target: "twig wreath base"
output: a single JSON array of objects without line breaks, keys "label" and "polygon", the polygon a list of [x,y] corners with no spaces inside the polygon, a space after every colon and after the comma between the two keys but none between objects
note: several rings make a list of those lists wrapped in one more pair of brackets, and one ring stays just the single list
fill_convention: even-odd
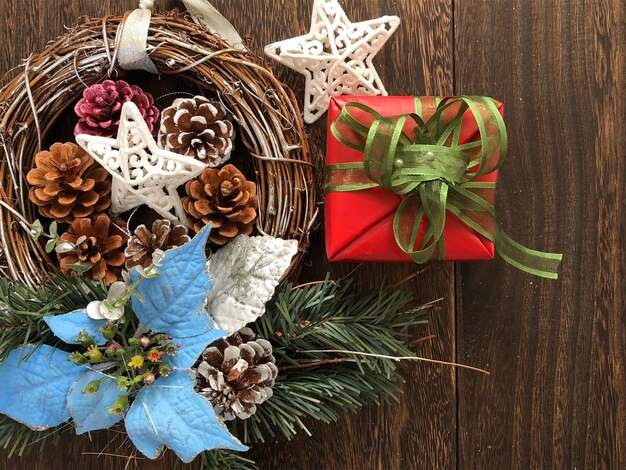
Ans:
[{"label": "twig wreath base", "polygon": [[[259,211],[256,227],[259,233],[299,240],[301,254],[307,249],[309,233],[316,216],[314,172],[300,113],[292,91],[281,83],[248,52],[235,49],[184,14],[170,12],[153,14],[146,49],[161,75],[175,75],[218,95],[233,116],[249,155],[253,157],[259,196]],[[37,219],[36,208],[29,202],[25,176],[46,137],[64,111],[80,96],[85,88],[121,73],[117,61],[118,32],[127,16],[108,16],[99,19],[85,18],[64,35],[52,42],[41,52],[32,54],[22,65],[8,74],[0,91],[0,238],[2,245],[0,256],[0,274],[28,285],[36,285],[46,273],[54,269],[42,247],[30,236],[27,225]],[[300,256],[295,256],[290,273],[295,272]]]}]

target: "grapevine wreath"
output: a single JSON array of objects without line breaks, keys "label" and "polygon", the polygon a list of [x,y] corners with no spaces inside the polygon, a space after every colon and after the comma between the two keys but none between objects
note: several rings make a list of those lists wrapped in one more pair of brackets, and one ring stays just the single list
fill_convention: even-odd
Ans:
[{"label": "grapevine wreath", "polygon": [[[311,419],[331,424],[343,413],[398,396],[401,360],[419,360],[473,368],[415,356],[406,345],[410,327],[426,322],[429,303],[421,305],[404,292],[390,288],[359,292],[347,280],[294,283],[317,216],[317,181],[299,108],[293,95],[245,45],[230,23],[206,0],[182,0],[189,12],[152,13],[153,0],[141,0],[138,9],[121,16],[86,19],[6,75],[0,93],[0,446],[19,456],[71,432],[82,435],[105,429],[124,437],[124,457],[157,459],[166,451],[203,468],[255,468],[245,451],[279,435],[291,440]],[[388,97],[371,60],[400,25],[397,16],[351,23],[336,0],[315,0],[310,33],[267,46],[266,55],[306,75],[305,117],[309,124],[329,110],[328,175],[325,206],[327,250],[330,260],[409,261],[491,259],[496,251],[513,266],[539,276],[555,278],[562,255],[535,251],[514,242],[498,228],[493,201],[498,167],[505,157],[507,137],[500,103],[488,97]],[[148,87],[175,77],[173,90],[154,96],[141,82],[138,70],[158,76]]]},{"label": "grapevine wreath", "polygon": [[[183,80],[195,83],[208,94],[217,94],[237,125],[239,134],[253,163],[256,176],[259,206],[255,224],[258,232],[278,237],[298,239],[301,253],[306,249],[308,236],[316,209],[314,175],[302,122],[292,92],[280,82],[249,53],[232,47],[204,27],[177,13],[152,15],[147,46],[152,49],[150,56],[160,75],[175,75]],[[3,276],[32,285],[54,266],[40,244],[15,227],[23,218],[30,222],[38,218],[36,207],[28,198],[25,175],[33,165],[35,156],[60,115],[81,96],[85,89],[124,71],[116,67],[116,37],[128,15],[94,19],[88,18],[39,53],[32,54],[25,62],[22,70],[0,90],[3,159],[0,168],[3,208],[2,214]],[[294,257],[293,268],[300,257]]]},{"label": "grapevine wreath", "polygon": [[[299,430],[308,433],[307,419],[331,423],[343,412],[399,395],[398,359],[416,359],[405,344],[406,329],[426,321],[426,306],[417,305],[407,294],[395,290],[357,291],[347,282],[324,281],[292,285],[317,215],[316,180],[299,109],[292,94],[252,53],[234,41],[232,32],[188,13],[152,13],[145,1],[140,8],[123,16],[85,19],[7,75],[0,91],[0,384],[0,445],[16,458],[70,432],[82,435],[105,428],[126,433],[132,443],[126,455],[155,459],[169,449],[185,462],[196,461],[203,468],[255,468],[244,450],[281,434],[290,440]],[[173,92],[156,98],[136,84],[127,70],[152,68],[160,77],[175,76],[194,92]],[[73,138],[56,141],[59,120],[73,126]],[[198,1],[185,1],[192,14]],[[136,33],[143,30],[138,54]]]}]

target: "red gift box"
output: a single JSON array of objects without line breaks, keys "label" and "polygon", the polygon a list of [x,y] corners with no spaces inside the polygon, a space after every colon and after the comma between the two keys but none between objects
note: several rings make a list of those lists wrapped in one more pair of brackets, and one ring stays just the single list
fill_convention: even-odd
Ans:
[{"label": "red gift box", "polygon": [[[411,258],[398,246],[394,238],[393,221],[402,197],[381,187],[351,192],[330,192],[325,195],[325,232],[327,256],[330,261],[412,262]],[[415,97],[380,97],[342,96],[331,99],[328,114],[328,125],[327,164],[363,162],[363,154],[340,143],[330,131],[330,126],[347,103],[356,102],[369,106],[385,117],[416,112]],[[444,259],[450,261],[483,260],[494,259],[494,244],[459,220],[455,215],[447,211],[444,232],[445,251]],[[463,118],[459,144],[475,141],[480,134],[474,117],[468,109]],[[422,106],[425,111],[422,117],[425,122],[430,117],[427,110],[435,108],[435,97],[421,98],[423,104],[432,104],[432,106]],[[486,182],[497,182],[497,170],[474,180]],[[425,233],[426,225],[422,224],[418,238],[418,246]],[[495,191],[486,199],[488,203],[494,204]],[[497,102],[499,113],[503,114],[503,105]]]}]

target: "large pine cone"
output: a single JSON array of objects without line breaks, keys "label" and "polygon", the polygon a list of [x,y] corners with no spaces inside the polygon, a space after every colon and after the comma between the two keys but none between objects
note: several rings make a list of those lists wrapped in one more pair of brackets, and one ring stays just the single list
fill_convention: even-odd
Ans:
[{"label": "large pine cone", "polygon": [[[105,214],[100,214],[93,220],[82,218],[74,220],[67,232],[61,235],[59,243],[68,242],[75,247],[69,251],[63,250],[59,255],[61,271],[68,274],[80,269],[84,276],[97,281],[103,278],[108,285],[121,278],[121,272],[124,265],[125,258],[122,247],[128,238],[126,234],[126,223],[121,219],[112,220]],[[83,236],[83,241],[76,243]]]},{"label": "large pine cone", "polygon": [[246,419],[256,413],[257,406],[272,397],[273,393],[272,388],[278,373],[274,358],[271,343],[263,339],[257,339],[253,331],[248,328],[243,328],[225,339],[221,339],[211,344],[203,353],[197,366],[196,387],[198,393],[208,398],[211,402],[217,415],[221,416],[225,420]]},{"label": "large pine cone", "polygon": [[229,159],[233,146],[232,142],[234,129],[232,123],[226,118],[227,114],[226,110],[222,104],[201,96],[197,96],[193,98],[183,98],[175,100],[173,104],[163,111],[159,136],[159,143],[162,148],[179,154],[196,158],[204,162],[210,167],[215,167],[219,166]]},{"label": "large pine cone", "polygon": [[182,225],[178,225],[172,226],[170,221],[159,219],[154,222],[150,231],[146,226],[142,224],[137,227],[129,241],[125,253],[126,258],[125,267],[129,270],[136,266],[141,266],[146,270],[153,262],[152,255],[158,250],[164,251],[184,244],[191,240],[187,233],[187,228]]},{"label": "large pine cone", "polygon": [[72,143],[57,143],[52,145],[49,151],[40,151],[35,157],[35,168],[31,169],[27,175],[27,180],[31,187],[29,193],[30,200],[39,207],[39,212],[44,216],[55,220],[60,223],[65,222],[70,223],[77,218],[89,217],[105,210],[110,206],[111,180],[107,171],[96,163],[84,150]]},{"label": "large pine cone", "polygon": [[212,223],[212,230],[209,237],[212,242],[219,245],[223,245],[239,234],[249,235],[253,229],[252,224],[257,215],[256,211],[258,204],[255,183],[246,180],[243,174],[235,167],[229,164],[220,169],[206,169],[199,178],[189,181],[185,186],[187,197],[182,198],[182,203],[185,210],[190,217],[194,230],[198,232],[209,223]]},{"label": "large pine cone", "polygon": [[74,130],[74,135],[84,134],[111,137],[115,137],[118,131],[122,108],[125,102],[132,101],[137,107],[151,132],[155,130],[160,114],[154,103],[153,97],[135,85],[130,85],[122,80],[116,81],[106,80],[100,84],[96,84],[84,90],[82,99],[75,105],[75,112],[80,118]]}]

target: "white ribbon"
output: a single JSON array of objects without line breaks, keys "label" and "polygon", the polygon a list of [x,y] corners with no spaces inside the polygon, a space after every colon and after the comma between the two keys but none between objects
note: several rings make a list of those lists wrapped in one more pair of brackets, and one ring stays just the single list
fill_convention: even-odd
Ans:
[{"label": "white ribbon", "polygon": [[147,53],[147,42],[151,16],[151,10],[146,8],[140,8],[131,12],[126,19],[121,25],[121,30],[118,32],[119,42],[117,50],[117,57],[120,67],[125,70],[144,70],[154,74],[158,74],[158,69]]},{"label": "white ribbon", "polygon": [[220,36],[223,40],[229,43],[235,49],[246,50],[242,39],[232,24],[207,0],[182,0],[196,23],[204,25],[213,33]]},{"label": "white ribbon", "polygon": [[[139,8],[130,13],[126,19],[120,26],[118,33],[117,58],[120,67],[125,70],[144,70],[158,75],[157,68],[149,56],[147,50],[147,45],[151,16],[151,9],[154,5],[154,0],[140,0]],[[182,0],[194,21],[205,26],[214,34],[218,35],[235,49],[246,50],[243,41],[231,23],[207,0]]]}]

